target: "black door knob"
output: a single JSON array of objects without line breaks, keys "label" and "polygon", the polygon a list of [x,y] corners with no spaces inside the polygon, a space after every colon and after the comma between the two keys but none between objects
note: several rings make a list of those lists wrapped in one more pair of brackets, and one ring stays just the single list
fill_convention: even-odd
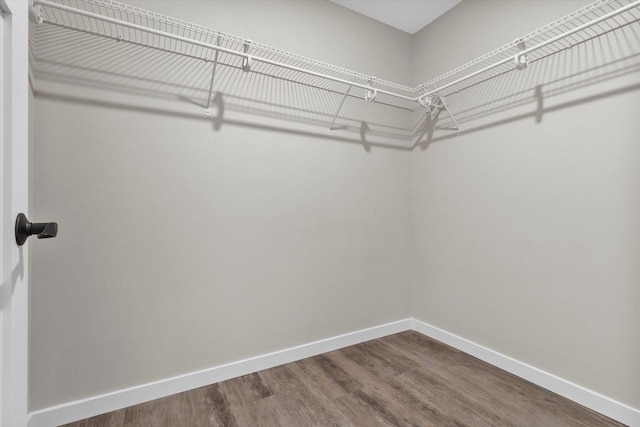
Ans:
[{"label": "black door knob", "polygon": [[38,239],[56,237],[58,229],[58,226],[56,222],[36,223],[29,222],[26,216],[21,212],[17,217],[15,225],[15,230],[16,242],[20,247],[24,244],[28,237],[35,234]]}]

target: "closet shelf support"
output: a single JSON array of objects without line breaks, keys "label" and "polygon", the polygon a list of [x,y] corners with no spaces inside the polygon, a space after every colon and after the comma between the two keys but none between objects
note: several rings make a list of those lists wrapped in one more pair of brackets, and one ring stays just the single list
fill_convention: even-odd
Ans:
[{"label": "closet shelf support", "polygon": [[462,129],[456,119],[454,115],[448,106],[448,105],[445,100],[444,97],[440,97],[440,101],[441,101],[444,108],[447,112],[449,116],[452,120],[457,129],[456,133],[457,133],[459,136],[462,131]]},{"label": "closet shelf support", "polygon": [[[208,97],[205,112],[206,115],[210,115],[210,107],[212,98],[214,79],[215,78],[217,63],[218,65],[219,50],[215,50],[214,62],[212,68],[212,72],[210,82]],[[218,35],[216,42],[216,46],[220,46],[220,35]]]},{"label": "closet shelf support", "polygon": [[[419,98],[419,102],[426,110],[426,114],[431,117],[435,117],[440,111],[445,110],[453,122],[457,130],[457,134],[460,134],[462,130],[459,124],[450,109],[443,96],[433,94],[431,95],[425,95]],[[432,85],[435,89],[435,85]]]},{"label": "closet shelf support", "polygon": [[253,57],[249,54],[249,52],[251,41],[247,39],[243,45],[244,58],[243,56],[242,61],[242,70],[245,72],[249,72],[251,69],[252,61]]},{"label": "closet shelf support", "polygon": [[330,135],[332,134],[332,130],[334,130],[333,126],[347,98],[352,87],[353,86],[349,86],[342,99],[328,129],[328,134]]},{"label": "closet shelf support", "polygon": [[370,87],[365,90],[364,100],[368,102],[375,102],[375,100],[377,96],[377,89],[373,88],[372,84],[375,79],[375,77],[368,81],[369,86]]},{"label": "closet shelf support", "polygon": [[43,6],[39,5],[34,2],[34,3],[31,4],[31,17],[39,24],[43,24],[44,22],[44,17]]},{"label": "closet shelf support", "polygon": [[[525,52],[524,54],[517,54],[514,58],[516,69],[520,70],[524,70],[529,64],[529,60],[528,56]],[[526,48],[525,41],[521,39],[516,40],[517,46],[521,52],[527,49]]]}]

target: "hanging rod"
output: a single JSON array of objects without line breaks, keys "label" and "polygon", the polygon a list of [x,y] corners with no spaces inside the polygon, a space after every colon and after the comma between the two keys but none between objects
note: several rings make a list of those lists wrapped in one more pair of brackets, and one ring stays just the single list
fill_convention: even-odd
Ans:
[{"label": "hanging rod", "polygon": [[423,99],[429,96],[462,82],[479,75],[499,66],[512,62],[515,64],[520,64],[520,58],[526,57],[526,55],[543,47],[597,24],[636,7],[640,7],[640,0],[634,2],[608,13],[565,32],[528,48],[523,49],[514,55],[509,56],[501,60],[446,84],[423,94],[416,98],[415,100]]},{"label": "hanging rod", "polygon": [[[42,6],[49,8],[135,30],[165,38],[242,58],[242,68],[246,71],[250,70],[251,63],[254,61],[312,76],[345,85],[349,88],[355,87],[365,90],[364,100],[375,102],[375,94],[383,94],[394,98],[417,103],[424,107],[432,104],[433,98],[447,89],[499,67],[512,63],[515,69],[524,69],[527,64],[527,55],[620,14],[640,6],[640,0],[636,0],[586,22],[579,20],[580,25],[558,34],[556,29],[585,15],[596,11],[613,2],[613,0],[599,0],[491,52],[452,70],[429,82],[413,88],[392,82],[383,81],[344,69],[281,51],[262,45],[256,45],[258,51],[296,61],[304,65],[334,72],[355,79],[352,80],[305,68],[250,53],[247,45],[248,41],[180,20],[146,11],[110,0],[83,0],[83,3],[95,5],[125,12],[135,17],[163,23],[192,31],[197,35],[221,35],[234,43],[244,44],[244,50],[238,50],[180,35],[136,23],[48,0],[33,0],[34,13],[39,21],[57,25],[67,26],[72,29],[83,30],[70,24],[66,25],[44,17]],[[470,72],[453,81],[440,85],[436,89],[435,83],[450,78],[463,71],[490,61],[492,57],[506,55],[500,59],[495,58],[493,62],[475,71]],[[526,48],[524,43],[548,34],[554,36]],[[373,83],[405,91],[408,95],[377,87],[373,88]],[[361,83],[353,80],[366,78],[367,83]],[[514,49],[519,49],[514,53],[508,53]],[[426,89],[432,85],[431,91]]]},{"label": "hanging rod", "polygon": [[[34,0],[33,4],[44,6],[87,17],[145,32],[210,49],[230,54],[244,58],[250,64],[252,60],[276,66],[322,78],[351,86],[359,87],[368,90],[373,88],[370,85],[362,84],[306,69],[243,52],[203,42],[167,32],[120,20],[46,0]],[[418,99],[382,89],[376,88],[376,91],[393,97],[410,101],[416,101]]]}]

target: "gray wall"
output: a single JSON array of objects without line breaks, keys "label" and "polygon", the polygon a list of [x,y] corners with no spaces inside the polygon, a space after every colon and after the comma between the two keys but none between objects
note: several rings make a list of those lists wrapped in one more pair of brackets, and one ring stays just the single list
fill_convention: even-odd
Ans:
[{"label": "gray wall", "polygon": [[[58,220],[59,237],[33,246],[30,370],[31,410],[157,380],[409,317],[408,279],[409,157],[405,151],[372,148],[369,152],[359,145],[327,137],[326,128],[308,127],[298,134],[285,125],[266,129],[251,128],[251,119],[270,124],[271,120],[253,116],[236,122],[232,111],[217,132],[201,108],[182,102],[135,100],[136,106],[123,94],[37,82],[33,217]],[[135,4],[315,58],[398,81],[408,81],[409,36],[328,2],[156,2]]]},{"label": "gray wall", "polygon": [[[430,142],[421,143],[413,153],[375,147],[369,151],[314,127],[271,126],[271,119],[228,120],[216,131],[198,108],[164,100],[150,101],[118,93],[41,82],[35,91],[34,216],[59,220],[59,238],[32,246],[31,364],[31,410],[156,380],[403,318],[410,315],[631,405],[640,407],[639,227],[638,160],[638,78],[633,57],[613,63],[608,51],[622,58],[637,47],[637,36],[625,29],[533,65],[526,71],[469,92],[487,103],[499,96],[507,99],[463,115],[466,132],[458,138],[438,129]],[[413,38],[325,1],[135,2],[145,7],[393,81],[420,83],[580,7],[587,2],[476,1],[466,0]],[[546,82],[542,107],[533,98],[535,85]],[[250,127],[255,120],[269,127]]]},{"label": "gray wall", "polygon": [[[465,131],[461,136],[448,138],[451,132],[436,130],[430,143],[424,143],[412,153],[412,312],[414,317],[630,405],[640,408],[640,238],[640,154],[638,26],[609,34],[536,63],[521,73],[515,71],[449,101],[469,108],[472,101],[482,106],[460,115]],[[589,3],[585,1],[465,1],[414,36],[414,83],[425,81]],[[542,106],[535,96],[537,84],[542,95]]]}]

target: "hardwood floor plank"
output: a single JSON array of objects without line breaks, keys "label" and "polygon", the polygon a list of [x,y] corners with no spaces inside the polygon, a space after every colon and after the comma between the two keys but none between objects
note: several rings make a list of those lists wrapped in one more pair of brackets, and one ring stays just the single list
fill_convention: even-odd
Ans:
[{"label": "hardwood floor plank", "polygon": [[[554,423],[565,426],[594,426],[613,421],[605,417],[538,386],[437,341],[413,331],[407,333],[394,335],[387,341],[381,343],[396,352],[404,352],[420,364],[420,368],[413,373],[419,375],[429,367],[447,381],[454,383],[458,389],[465,390],[465,394],[500,413],[510,420],[510,425],[528,425],[523,420],[534,422],[538,425],[550,425]],[[566,415],[573,412],[574,416]]]},{"label": "hardwood floor plank", "polygon": [[354,356],[353,352],[341,352],[333,356],[341,361],[341,365],[345,366],[363,381],[367,390],[371,390],[372,395],[386,402],[402,419],[402,425],[423,425],[427,422],[442,426],[459,426],[463,425],[446,416],[434,403],[423,400],[409,387],[404,379],[396,375],[380,377],[378,373],[378,369],[373,366],[369,360],[365,360],[359,355]]},{"label": "hardwood floor plank", "polygon": [[317,397],[297,375],[295,370],[291,369],[288,364],[262,372],[266,383],[269,384],[282,407],[286,411],[285,418],[286,420],[285,425],[324,425],[328,426],[343,425],[340,421],[340,417],[336,416],[336,412],[331,410],[330,406],[326,406],[327,401],[323,402]]},{"label": "hardwood floor plank", "polygon": [[372,342],[366,347],[356,349],[369,355],[379,374],[387,370],[391,370],[397,378],[403,382],[405,388],[413,390],[424,401],[437,405],[439,413],[456,415],[448,423],[452,422],[461,425],[485,426],[506,425],[513,424],[499,412],[493,411],[487,405],[478,403],[473,391],[463,387],[454,381],[457,378],[447,378],[442,376],[435,370],[426,370],[399,351],[394,352],[380,342]]},{"label": "hardwood floor plank", "polygon": [[346,395],[334,400],[334,404],[349,421],[349,426],[366,426],[377,427],[379,426],[386,427],[392,426],[380,419],[376,414],[369,410],[367,406],[363,405],[356,401],[350,396],[350,395]]},{"label": "hardwood floor plank", "polygon": [[350,376],[327,355],[315,356],[312,360],[319,365],[331,379],[333,381],[343,389],[347,394],[351,394],[361,389],[362,385],[358,380]]},{"label": "hardwood floor plank", "polygon": [[623,425],[602,415],[446,345],[413,331],[408,331],[219,383],[68,424],[73,427],[150,426],[293,426],[438,426],[569,426],[619,426]]},{"label": "hardwood floor plank", "polygon": [[[510,425],[521,425],[523,420],[545,424],[545,420],[551,421],[565,425],[576,425],[575,421],[561,416],[553,412],[552,408],[536,405],[538,392],[550,393],[534,385],[469,356],[454,349],[440,348],[448,353],[456,352],[460,354],[453,354],[445,361],[438,358],[429,358],[425,359],[440,378],[454,385],[456,389],[465,391],[465,395],[487,409],[497,413],[508,420]],[[405,346],[401,349],[409,354],[413,353],[415,358],[424,360],[424,355],[409,346]],[[413,375],[421,375],[422,369],[415,370]],[[395,350],[400,351],[400,347],[393,346]],[[460,356],[465,360],[456,360]]]},{"label": "hardwood floor plank", "polygon": [[[225,426],[232,426],[238,424],[235,416],[232,412],[230,403],[226,396],[222,393],[221,388],[216,384],[215,384],[208,387],[207,388],[206,394],[208,398],[208,402],[214,410],[215,421],[220,425]],[[241,378],[238,382],[242,382]]]}]

